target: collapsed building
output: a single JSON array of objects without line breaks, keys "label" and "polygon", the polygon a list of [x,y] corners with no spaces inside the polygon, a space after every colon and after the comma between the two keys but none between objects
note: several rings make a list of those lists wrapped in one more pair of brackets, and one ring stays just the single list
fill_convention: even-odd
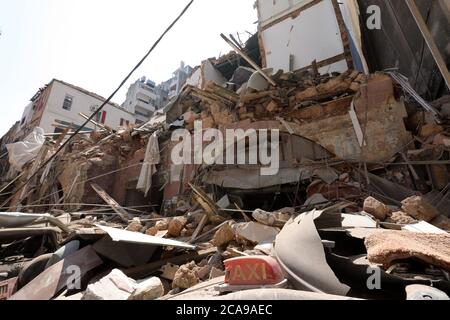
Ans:
[{"label": "collapsed building", "polygon": [[[223,57],[205,60],[194,72],[184,88],[164,109],[145,124],[79,134],[45,167],[41,168],[59,147],[69,132],[68,128],[57,140],[41,138],[37,130],[27,144],[40,145],[23,153],[14,152],[20,145],[8,143],[9,164],[2,160],[2,172],[10,172],[1,191],[0,244],[0,288],[5,288],[4,297],[12,299],[150,299],[205,298],[256,299],[273,295],[302,299],[361,298],[419,298],[425,295],[440,298],[450,293],[450,220],[449,159],[450,133],[448,125],[450,100],[445,84],[445,75],[411,83],[401,73],[411,75],[408,64],[396,70],[373,69],[376,64],[367,53],[363,40],[374,36],[359,23],[367,6],[364,1],[346,1],[342,6],[333,1],[313,1],[257,2],[260,30],[244,44],[221,35],[235,49]],[[214,129],[225,136],[227,130],[241,130],[214,152],[214,161],[231,152],[232,163],[222,161],[173,163],[173,155],[182,140],[192,143],[198,122],[203,130]],[[251,161],[253,150],[263,148],[260,136],[251,134],[278,132],[277,171],[269,176],[260,173],[268,164],[259,155]],[[238,267],[254,266],[263,263],[275,279],[235,274]],[[69,271],[60,271],[63,264],[80,266],[80,287],[72,287],[60,279],[69,278]],[[376,289],[367,286],[367,268],[379,268],[382,286]],[[318,15],[327,17],[319,35],[311,36]],[[433,56],[423,44],[422,65],[433,64]],[[433,86],[426,102],[417,92]],[[191,161],[197,156],[195,148],[187,149]],[[177,130],[185,135],[172,138]],[[129,287],[116,286],[117,280]],[[238,157],[250,161],[240,163]]]}]

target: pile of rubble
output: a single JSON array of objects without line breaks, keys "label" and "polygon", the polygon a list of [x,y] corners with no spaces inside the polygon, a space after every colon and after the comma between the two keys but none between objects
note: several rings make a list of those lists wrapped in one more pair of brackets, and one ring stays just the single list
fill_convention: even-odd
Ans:
[{"label": "pile of rubble", "polygon": [[[256,70],[240,66],[225,86],[208,81],[204,87],[186,86],[176,99],[150,122],[139,127],[132,126],[114,131],[107,129],[78,136],[41,171],[40,166],[58,149],[65,135],[54,141],[47,139],[33,159],[24,165],[18,178],[5,184],[0,217],[0,299],[35,299],[134,300],[190,298],[225,298],[224,293],[253,289],[256,298],[261,288],[281,290],[273,292],[316,292],[320,297],[401,298],[433,289],[413,286],[424,285],[450,293],[449,155],[450,133],[447,123],[449,99],[445,97],[431,105],[442,118],[437,122],[388,75],[383,73],[366,75],[350,70],[341,74],[319,75],[314,67],[305,71],[272,74],[269,81]],[[203,128],[280,130],[280,169],[277,175],[266,178],[254,173],[263,165],[174,165],[169,158],[175,144],[170,135],[177,127],[193,131],[197,120],[202,120]],[[368,271],[378,267],[381,286],[368,286]]]}]

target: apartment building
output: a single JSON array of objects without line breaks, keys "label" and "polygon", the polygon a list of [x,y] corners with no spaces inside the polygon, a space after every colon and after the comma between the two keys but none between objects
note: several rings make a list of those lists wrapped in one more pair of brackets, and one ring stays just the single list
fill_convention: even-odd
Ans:
[{"label": "apartment building", "polygon": [[168,96],[169,100],[178,95],[185,84],[187,80],[192,74],[194,70],[191,66],[187,65],[182,61],[179,68],[173,72],[172,78],[162,83],[161,86],[164,90],[168,92]]},{"label": "apartment building", "polygon": [[135,123],[138,124],[148,122],[157,110],[163,108],[168,101],[168,93],[160,86],[156,86],[155,82],[145,77],[142,77],[130,86],[127,93],[126,101],[122,104],[122,108],[135,115]]},{"label": "apartment building", "polygon": [[[57,133],[63,130],[58,125],[64,126],[73,125],[76,129],[86,121],[80,114],[90,115],[94,112],[103,104],[106,99],[85,89],[79,87],[57,79],[53,79],[49,84],[39,90],[33,97],[30,103],[25,109],[20,122],[19,132],[21,136],[25,136],[36,127],[42,127],[46,133]],[[133,113],[120,107],[119,105],[111,102],[106,105],[101,112],[96,115],[95,121],[114,129],[127,124],[131,124],[135,123],[135,117]],[[85,126],[84,131],[95,130],[97,126],[91,123]]]}]

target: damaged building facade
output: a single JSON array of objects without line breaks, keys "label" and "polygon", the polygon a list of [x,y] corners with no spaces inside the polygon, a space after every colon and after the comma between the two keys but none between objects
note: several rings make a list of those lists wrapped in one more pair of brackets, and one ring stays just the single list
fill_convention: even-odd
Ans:
[{"label": "damaged building facade", "polygon": [[[62,133],[61,127],[65,127],[73,124],[73,128],[78,128],[77,124],[82,122],[83,118],[79,114],[89,115],[96,111],[106,99],[90,91],[57,79],[53,79],[49,84],[39,90],[31,100],[31,104],[25,108],[20,125],[20,137],[25,138],[34,128],[39,127],[43,129],[45,133]],[[91,123],[83,130],[94,130],[104,125],[114,128],[124,124],[125,122],[134,123],[134,114],[126,110],[121,108],[116,103],[109,103],[103,111],[95,119],[99,126]],[[61,125],[60,127],[55,127],[55,123]]]},{"label": "damaged building facade", "polygon": [[[437,300],[450,295],[450,242],[449,113],[450,101],[445,73],[438,64],[443,59],[449,64],[449,52],[442,47],[445,31],[435,32],[432,39],[424,39],[423,25],[417,24],[418,32],[404,35],[404,43],[398,41],[398,50],[382,56],[383,35],[400,36],[396,31],[397,16],[416,22],[415,13],[428,14],[428,26],[443,18],[448,27],[448,7],[439,2],[430,6],[415,6],[412,0],[403,12],[394,4],[381,16],[384,33],[366,28],[367,1],[257,1],[258,31],[244,45],[222,34],[234,51],[222,57],[204,60],[166,106],[145,124],[124,126],[116,131],[108,128],[78,135],[50,162],[41,168],[60,146],[67,132],[57,139],[36,136],[33,160],[16,167],[17,174],[2,185],[0,222],[0,285],[7,289],[6,299],[81,299],[86,300],[215,299],[418,299],[430,296]],[[275,175],[260,175],[265,162],[259,157],[252,163],[217,164],[173,163],[173,153],[180,141],[172,136],[177,129],[194,134],[195,124],[200,121],[203,130],[214,129],[224,134],[231,129],[243,132],[277,132],[279,168]],[[67,262],[81,266],[82,289],[73,289],[60,282],[58,268]],[[422,66],[409,63],[399,67],[403,51],[412,42],[420,44]],[[220,149],[225,154],[240,144],[247,160],[255,148],[247,134]],[[379,269],[382,286],[376,289],[367,287],[368,268]],[[412,77],[431,66],[437,70],[432,77]],[[5,137],[2,142],[9,151],[19,147]],[[440,49],[441,60],[427,46],[431,41]],[[240,273],[235,270],[258,270],[262,273]],[[2,159],[2,168],[9,165]],[[256,149],[262,144],[258,137]]]}]

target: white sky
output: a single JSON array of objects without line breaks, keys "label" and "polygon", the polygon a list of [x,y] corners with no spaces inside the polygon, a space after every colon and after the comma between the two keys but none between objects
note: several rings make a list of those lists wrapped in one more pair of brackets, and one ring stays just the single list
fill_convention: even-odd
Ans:
[{"label": "white sky", "polygon": [[[116,88],[123,78],[146,52],[157,38],[188,2],[188,0],[0,0],[0,95],[0,136],[7,132],[14,123],[19,120],[30,98],[43,86],[54,77],[82,87],[106,97]],[[177,69],[181,60],[194,67],[204,60],[230,51],[230,47],[221,39],[220,33],[256,32],[256,11],[253,6],[255,0],[196,0],[190,9],[160,44],[122,90],[112,101],[121,104],[125,99],[126,91],[130,83],[144,75],[158,83],[168,79],[173,71]]]}]

